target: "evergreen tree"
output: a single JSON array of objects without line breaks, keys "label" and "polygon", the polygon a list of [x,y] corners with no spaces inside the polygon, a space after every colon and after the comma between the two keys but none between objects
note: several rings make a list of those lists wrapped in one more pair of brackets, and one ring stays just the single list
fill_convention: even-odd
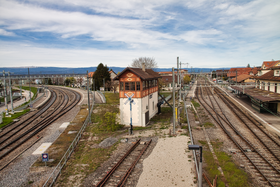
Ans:
[{"label": "evergreen tree", "polygon": [[94,71],[93,80],[95,80],[95,90],[99,90],[101,86],[102,88],[103,86],[103,79],[105,79],[105,83],[109,81],[110,81],[110,76],[109,69],[105,64],[105,66],[101,63],[100,63],[97,68],[95,72]]}]

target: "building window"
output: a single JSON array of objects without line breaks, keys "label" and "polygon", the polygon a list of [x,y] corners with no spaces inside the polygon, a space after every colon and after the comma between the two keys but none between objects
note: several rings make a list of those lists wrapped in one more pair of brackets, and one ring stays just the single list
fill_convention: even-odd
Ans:
[{"label": "building window", "polygon": [[136,82],[136,90],[139,91],[140,89],[140,82]]},{"label": "building window", "polygon": [[124,89],[124,83],[122,81],[120,84],[120,90],[123,91]]},{"label": "building window", "polygon": [[125,90],[129,90],[129,82],[125,82]]},{"label": "building window", "polygon": [[268,82],[268,91],[270,91],[270,82]]},{"label": "building window", "polygon": [[275,93],[277,93],[277,83],[275,83]]},{"label": "building window", "polygon": [[157,80],[155,80],[156,85],[157,87]]},{"label": "building window", "polygon": [[130,82],[130,90],[135,91],[135,82]]}]

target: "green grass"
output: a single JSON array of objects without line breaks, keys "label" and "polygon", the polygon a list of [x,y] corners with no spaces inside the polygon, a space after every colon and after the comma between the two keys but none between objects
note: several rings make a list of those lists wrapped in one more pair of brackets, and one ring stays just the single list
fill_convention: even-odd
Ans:
[{"label": "green grass", "polygon": [[[25,90],[29,91],[31,89],[31,91],[34,95],[33,94],[32,100],[35,99],[37,91],[37,88],[35,87],[30,87],[30,88],[29,90],[29,87],[23,86],[22,85],[22,89]],[[21,88],[19,86],[16,87]]]},{"label": "green grass", "polygon": [[191,101],[195,108],[201,107],[199,106],[201,105],[194,100],[191,100]]},{"label": "green grass", "polygon": [[0,128],[1,128],[11,123],[12,121],[13,123],[13,120],[19,117],[20,116],[21,116],[30,111],[31,110],[27,109],[21,112],[16,113],[11,115],[11,117],[5,117],[5,113],[3,118],[3,122],[4,123],[0,124]]},{"label": "green grass", "polygon": [[106,100],[106,104],[119,104],[120,100],[119,102],[119,93],[104,93]]},{"label": "green grass", "polygon": [[214,126],[215,125],[210,122],[205,122],[204,125],[205,128],[209,128],[214,127]]},{"label": "green grass", "polygon": [[157,122],[166,122],[170,123],[170,120],[173,115],[173,112],[171,108],[169,107],[161,107],[161,112],[160,116],[159,114],[156,114],[152,119],[151,117],[150,121]]},{"label": "green grass", "polygon": [[200,141],[204,148],[203,151],[203,157],[206,163],[206,170],[210,181],[214,179],[216,175],[218,176],[217,185],[219,187],[224,187],[227,182],[228,186],[235,187],[249,187],[249,180],[248,176],[246,172],[238,168],[238,167],[233,161],[231,158],[231,155],[229,155],[224,152],[219,150],[219,147],[224,143],[220,142],[211,142],[213,146],[214,150],[215,153],[218,159],[219,166],[221,167],[224,173],[225,179],[225,181],[222,180],[222,177],[220,172],[218,169],[218,164],[215,162],[212,154],[206,145],[206,141]]},{"label": "green grass", "polygon": [[172,95],[172,92],[161,92],[159,93],[165,97],[165,98],[170,95]]}]

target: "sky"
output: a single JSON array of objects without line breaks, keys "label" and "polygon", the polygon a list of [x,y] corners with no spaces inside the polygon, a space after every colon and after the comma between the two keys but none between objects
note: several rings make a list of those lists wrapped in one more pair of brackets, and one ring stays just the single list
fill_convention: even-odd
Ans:
[{"label": "sky", "polygon": [[32,66],[41,67],[94,67],[101,63],[110,67],[128,67],[134,59],[141,57],[150,57],[155,59],[159,68],[169,68],[177,66],[177,56],[182,64],[182,68],[225,68],[230,67],[261,66],[263,61],[280,60],[280,0],[274,0],[43,0],[0,0],[0,67],[28,67]]}]

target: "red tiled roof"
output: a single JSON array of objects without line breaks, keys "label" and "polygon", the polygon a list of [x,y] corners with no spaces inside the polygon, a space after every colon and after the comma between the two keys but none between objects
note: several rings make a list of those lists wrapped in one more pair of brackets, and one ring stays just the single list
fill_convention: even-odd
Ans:
[{"label": "red tiled roof", "polygon": [[236,75],[237,73],[237,76],[243,74],[249,75],[249,74],[252,69],[253,68],[231,68],[227,74],[227,77],[236,77]]},{"label": "red tiled roof", "polygon": [[94,72],[90,72],[89,71],[88,76],[92,78],[94,74]]},{"label": "red tiled roof", "polygon": [[[239,83],[247,79],[254,77],[255,76],[250,75],[242,74],[238,76],[237,77],[237,82]],[[236,82],[236,78],[231,79]]]},{"label": "red tiled roof", "polygon": [[268,69],[272,67],[277,63],[280,62],[280,60],[276,60],[278,61],[264,61],[262,65],[263,70],[264,69]]},{"label": "red tiled roof", "polygon": [[278,77],[279,76],[274,76],[274,70],[270,70],[270,71],[261,76],[256,77],[256,79],[261,80],[267,80],[280,81],[280,76]]},{"label": "red tiled roof", "polygon": [[[161,77],[163,82],[166,83],[172,83],[173,81],[172,77],[174,76],[163,76]],[[177,77],[175,74],[174,79],[175,77],[175,82],[177,82]]]},{"label": "red tiled roof", "polygon": [[253,69],[252,67],[252,72],[255,76],[258,72],[258,70],[262,69],[261,68],[255,67]]},{"label": "red tiled roof", "polygon": [[128,70],[132,71],[133,73],[137,75],[143,80],[147,80],[151,79],[160,78],[160,75],[156,72],[151,69],[147,69],[144,71],[143,72],[142,68],[134,68],[128,67],[126,68],[113,79],[115,80],[119,80],[119,78],[122,74]]}]

